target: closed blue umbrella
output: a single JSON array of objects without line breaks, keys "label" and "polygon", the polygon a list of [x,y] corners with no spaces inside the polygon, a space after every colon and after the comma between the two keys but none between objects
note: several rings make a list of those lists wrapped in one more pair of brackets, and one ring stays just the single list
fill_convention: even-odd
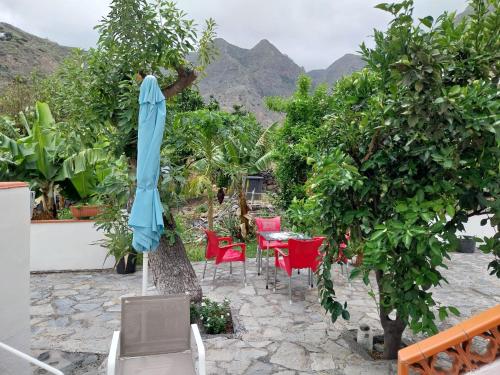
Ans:
[{"label": "closed blue umbrella", "polygon": [[137,183],[136,194],[128,224],[133,228],[133,246],[137,251],[144,252],[156,250],[160,241],[160,237],[164,230],[163,211],[157,186],[160,172],[160,150],[165,125],[166,111],[165,98],[154,76],[149,75],[144,78],[140,88],[139,102],[140,106],[138,136]]}]

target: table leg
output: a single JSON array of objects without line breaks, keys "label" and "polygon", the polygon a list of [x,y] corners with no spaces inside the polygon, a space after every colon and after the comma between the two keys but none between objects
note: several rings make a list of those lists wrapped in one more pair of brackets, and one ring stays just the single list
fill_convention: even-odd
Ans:
[{"label": "table leg", "polygon": [[266,275],[266,289],[268,289],[269,275],[269,244],[268,242],[267,249],[267,258]]}]

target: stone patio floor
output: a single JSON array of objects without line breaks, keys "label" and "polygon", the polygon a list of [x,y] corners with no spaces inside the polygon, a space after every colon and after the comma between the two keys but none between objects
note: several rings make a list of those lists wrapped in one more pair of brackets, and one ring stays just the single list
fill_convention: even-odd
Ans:
[{"label": "stone patio floor", "polygon": [[[229,275],[229,265],[219,267],[215,287],[212,283],[213,268],[209,265],[206,278],[201,282],[205,296],[220,301],[225,297],[229,297],[239,330],[231,337],[213,337],[204,339],[207,352],[207,373],[220,375],[231,374],[328,374],[361,375],[396,374],[396,363],[391,361],[372,361],[351,350],[342,333],[349,329],[356,329],[360,323],[367,323],[375,330],[381,330],[375,303],[367,294],[367,287],[359,280],[348,283],[337,266],[334,276],[338,298],[341,302],[347,300],[351,317],[349,321],[339,320],[333,325],[319,304],[317,290],[308,288],[305,273],[293,276],[293,304],[288,304],[288,279],[278,272],[277,292],[265,289],[265,276],[257,276],[254,258],[247,261],[247,286],[243,287],[240,264],[233,264],[233,274]],[[105,360],[113,331],[120,328],[120,297],[140,294],[142,272],[131,275],[118,275],[109,271],[97,272],[82,272],[35,274],[31,275],[32,305],[31,317],[33,353],[69,374],[105,374]],[[438,324],[441,330],[500,302],[500,280],[487,274],[486,267],[492,257],[478,253],[472,254],[455,253],[443,273],[450,283],[434,290],[435,299],[443,304],[457,306],[462,314],[460,318],[452,317]],[[201,280],[203,264],[197,262],[194,266]],[[407,339],[414,337],[409,333],[405,333]]]}]

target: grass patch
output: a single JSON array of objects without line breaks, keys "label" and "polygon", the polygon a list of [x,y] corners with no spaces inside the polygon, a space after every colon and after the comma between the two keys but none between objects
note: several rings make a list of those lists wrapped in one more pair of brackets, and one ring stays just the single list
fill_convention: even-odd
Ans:
[{"label": "grass patch", "polygon": [[[186,250],[189,260],[193,262],[197,261],[201,261],[205,260],[205,250],[206,244],[204,243],[201,244],[185,243]],[[254,258],[256,255],[257,244],[255,239],[249,241],[246,245],[246,258]]]}]

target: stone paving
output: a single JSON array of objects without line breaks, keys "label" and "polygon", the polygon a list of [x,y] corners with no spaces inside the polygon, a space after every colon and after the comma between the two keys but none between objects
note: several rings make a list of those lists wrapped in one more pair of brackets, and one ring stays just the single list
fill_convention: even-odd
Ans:
[{"label": "stone paving", "polygon": [[[369,375],[396,374],[395,362],[389,361],[372,361],[351,350],[342,334],[348,329],[356,329],[360,323],[366,323],[376,330],[380,330],[375,302],[367,294],[367,289],[359,279],[348,283],[337,267],[334,277],[339,301],[348,300],[351,321],[340,320],[332,324],[319,304],[317,290],[308,288],[305,274],[294,274],[293,289],[293,304],[288,304],[288,279],[279,273],[276,293],[265,289],[265,276],[256,276],[254,259],[249,259],[247,269],[247,286],[243,287],[240,264],[233,265],[233,274],[229,275],[229,267],[219,267],[214,286],[211,278],[213,270],[209,264],[206,278],[202,282],[205,296],[220,301],[226,296],[230,299],[238,330],[232,337],[208,337],[204,339],[207,351],[207,374],[232,374],[306,374]],[[31,278],[32,296],[32,348],[34,353],[57,367],[65,369],[67,374],[104,374],[105,358],[113,331],[120,328],[120,297],[140,294],[142,272],[131,275],[120,275],[110,272],[32,274]],[[485,271],[491,257],[481,254],[452,254],[448,270],[442,271],[450,283],[434,290],[435,299],[443,304],[457,306],[463,314],[460,318],[453,317],[439,324],[440,330],[500,302],[500,281]],[[200,278],[203,264],[199,263],[194,266]],[[410,339],[414,336],[405,334]]]}]

